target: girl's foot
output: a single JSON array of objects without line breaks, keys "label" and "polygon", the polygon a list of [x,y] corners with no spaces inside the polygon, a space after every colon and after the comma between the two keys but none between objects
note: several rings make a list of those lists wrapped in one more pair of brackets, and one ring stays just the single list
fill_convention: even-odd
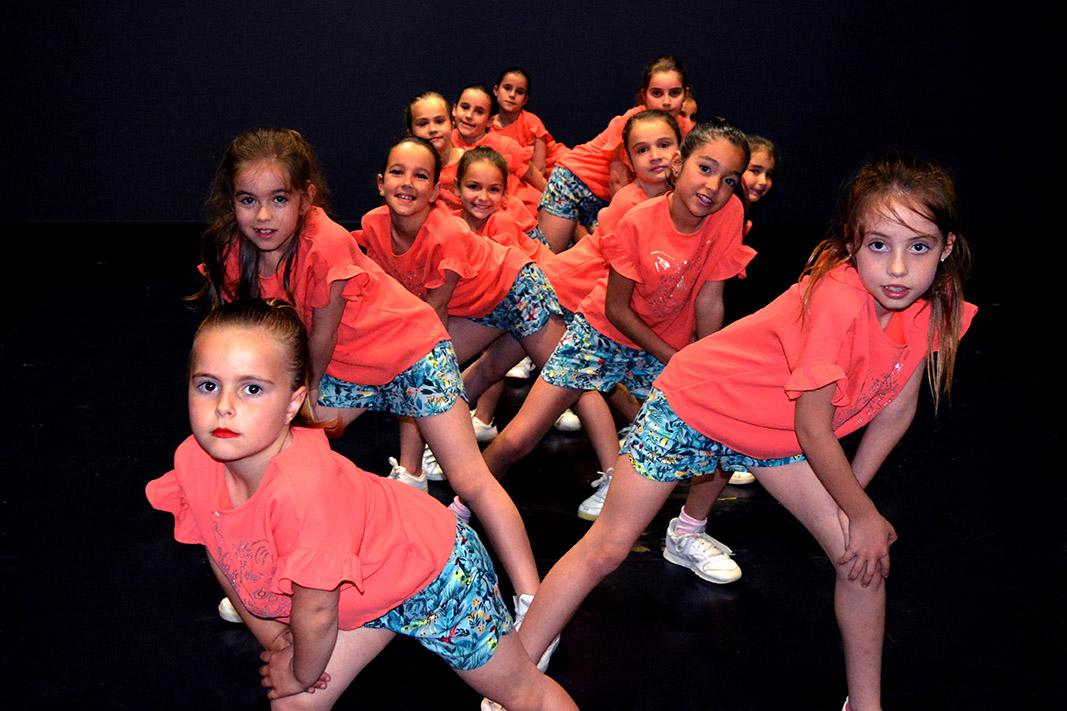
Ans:
[{"label": "girl's foot", "polygon": [[569,408],[558,417],[554,424],[555,429],[567,432],[578,431],[582,429],[582,425],[580,419]]},{"label": "girl's foot", "polygon": [[578,512],[578,516],[584,520],[595,521],[599,516],[605,501],[613,472],[613,468],[609,468],[606,472],[599,472],[600,477],[592,482],[591,486],[596,487],[596,492],[580,504]]},{"label": "girl's foot", "polygon": [[428,445],[425,445],[422,461],[422,471],[423,475],[427,480],[436,481],[445,481],[446,477],[442,469]]},{"label": "girl's foot", "polygon": [[399,464],[395,458],[391,457],[388,460],[392,468],[387,478],[396,480],[414,487],[424,492],[428,492],[427,476],[421,474],[418,476],[413,475],[404,467]]},{"label": "girl's foot", "polygon": [[535,367],[532,361],[529,357],[526,357],[506,373],[507,378],[526,380],[530,378]]},{"label": "girl's foot", "polygon": [[752,484],[756,480],[753,474],[746,469],[743,468],[732,472],[729,482],[730,485],[747,485]]},{"label": "girl's foot", "polygon": [[491,419],[490,423],[485,423],[472,412],[472,422],[477,441],[480,443],[487,443],[495,439],[498,434],[498,429]]}]

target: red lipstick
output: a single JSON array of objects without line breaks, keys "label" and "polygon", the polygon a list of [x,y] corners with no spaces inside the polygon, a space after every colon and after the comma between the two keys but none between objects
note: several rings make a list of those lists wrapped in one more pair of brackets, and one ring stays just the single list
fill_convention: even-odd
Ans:
[{"label": "red lipstick", "polygon": [[218,438],[233,438],[238,436],[238,434],[226,428],[216,428],[212,433],[212,435]]}]

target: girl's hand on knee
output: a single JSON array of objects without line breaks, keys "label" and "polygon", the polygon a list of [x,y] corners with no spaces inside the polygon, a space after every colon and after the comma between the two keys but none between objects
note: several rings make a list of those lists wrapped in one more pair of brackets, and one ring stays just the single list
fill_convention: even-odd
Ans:
[{"label": "girl's hand on knee", "polygon": [[876,574],[884,578],[888,576],[890,567],[889,547],[898,538],[890,522],[876,512],[873,516],[850,520],[845,552],[837,561],[837,565],[845,565],[852,561],[852,566],[848,574],[848,580],[853,581],[859,578],[864,587],[870,585]]},{"label": "girl's hand on knee", "polygon": [[293,659],[294,647],[290,645],[278,651],[267,650],[260,654],[260,658],[265,664],[259,670],[263,679],[261,684],[270,690],[267,698],[273,700],[305,692],[312,693],[317,689],[325,689],[330,681],[330,675],[324,672],[315,684],[309,687],[305,687],[296,676],[293,669]]}]

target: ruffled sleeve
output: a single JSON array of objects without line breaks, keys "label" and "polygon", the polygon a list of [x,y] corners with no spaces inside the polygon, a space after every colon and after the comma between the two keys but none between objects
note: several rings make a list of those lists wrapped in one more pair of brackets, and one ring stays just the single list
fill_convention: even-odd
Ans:
[{"label": "ruffled sleeve", "polygon": [[457,273],[461,280],[468,280],[477,276],[476,264],[480,261],[472,258],[471,251],[477,247],[476,240],[487,239],[473,233],[464,221],[456,217],[442,204],[439,208],[435,208],[423,228],[428,231],[427,254],[419,254],[419,260],[431,266],[424,285],[426,289],[432,289],[444,285],[446,277],[445,272],[450,271]]},{"label": "ruffled sleeve", "polygon": [[784,387],[787,396],[791,401],[799,398],[801,394],[819,389],[831,383],[839,383],[834,396],[833,405],[838,406],[847,402],[843,385],[847,378],[845,371],[839,364],[820,364],[800,367],[791,373]]},{"label": "ruffled sleeve", "polygon": [[299,548],[287,555],[279,557],[271,589],[278,594],[291,595],[293,591],[292,586],[294,582],[303,587],[324,590],[332,590],[340,585],[347,583],[352,585],[361,593],[365,591],[361,561],[356,553],[328,551]]},{"label": "ruffled sleeve", "polygon": [[625,219],[619,223],[615,232],[603,235],[600,244],[600,250],[604,260],[609,266],[622,276],[635,282],[640,283],[639,261],[636,257],[637,234],[631,222]]},{"label": "ruffled sleeve", "polygon": [[175,517],[174,537],[178,542],[192,544],[205,544],[191,510],[187,503],[177,479],[177,472],[173,470],[165,475],[148,483],[145,490],[147,498],[152,507],[158,510],[171,513]]},{"label": "ruffled sleeve", "polygon": [[734,250],[722,256],[708,272],[707,281],[723,281],[732,277],[743,278],[747,276],[745,268],[750,261],[756,256],[757,252],[747,245],[739,244]]}]

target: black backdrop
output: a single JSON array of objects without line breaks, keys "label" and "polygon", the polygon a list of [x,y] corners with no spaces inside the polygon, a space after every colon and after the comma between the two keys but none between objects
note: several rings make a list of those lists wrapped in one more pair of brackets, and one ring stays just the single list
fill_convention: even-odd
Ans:
[{"label": "black backdrop", "polygon": [[965,215],[976,226],[1050,224],[1062,180],[1062,109],[1053,114],[1050,96],[1063,77],[1055,46],[1062,41],[1062,16],[1031,2],[979,11],[973,4],[902,1],[887,3],[622,2],[598,4],[572,2],[411,4],[228,2],[189,0],[183,2],[5,3],[2,37],[5,95],[1,219],[11,221],[197,222],[211,174],[230,137],[259,124],[299,128],[316,147],[326,168],[338,217],[349,224],[375,204],[371,181],[389,145],[401,132],[403,103],[416,92],[434,88],[452,97],[468,82],[492,83],[502,67],[519,63],[534,79],[531,106],[559,139],[571,145],[587,140],[632,103],[643,64],[660,54],[676,54],[687,64],[702,113],[725,115],[744,129],[776,139],[784,152],[784,169],[760,220],[764,224],[822,225],[829,217],[839,183],[864,156],[881,147],[915,148],[949,164],[959,174]]}]

